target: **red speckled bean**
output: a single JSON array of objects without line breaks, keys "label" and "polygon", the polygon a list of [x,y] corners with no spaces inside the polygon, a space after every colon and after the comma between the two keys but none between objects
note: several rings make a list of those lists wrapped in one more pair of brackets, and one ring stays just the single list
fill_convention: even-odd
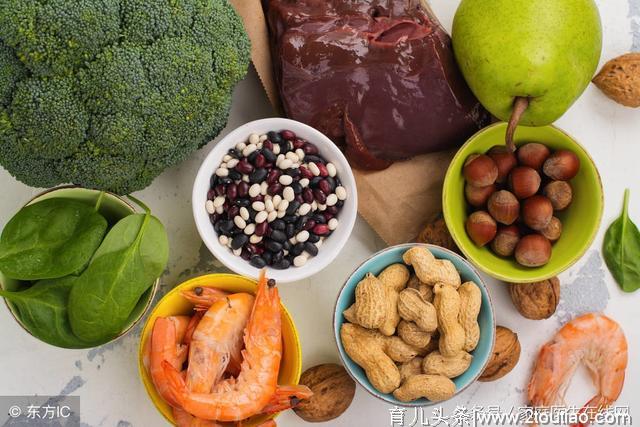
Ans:
[{"label": "red speckled bean", "polygon": [[237,197],[238,193],[236,184],[232,184],[234,183],[228,185],[226,191],[227,197],[231,200],[235,200]]},{"label": "red speckled bean", "polygon": [[301,176],[308,179],[312,179],[314,176],[312,172],[307,168],[303,166],[299,166],[301,167],[299,168]]},{"label": "red speckled bean", "polygon": [[306,203],[312,203],[314,200],[314,196],[313,191],[309,188],[308,187],[303,190],[302,195],[303,198]]},{"label": "red speckled bean", "polygon": [[294,140],[296,137],[295,133],[293,131],[289,130],[284,130],[280,132],[281,137],[286,140]]},{"label": "red speckled bean", "polygon": [[318,153],[318,149],[314,144],[310,143],[306,143],[302,148],[305,154],[317,155]]},{"label": "red speckled bean", "polygon": [[254,160],[254,164],[256,168],[262,168],[265,166],[266,162],[266,160],[263,154],[258,154]]},{"label": "red speckled bean", "polygon": [[254,166],[245,158],[244,158],[236,165],[235,169],[239,172],[243,174],[249,174],[254,170]]},{"label": "red speckled bean", "polygon": [[237,184],[237,193],[238,197],[246,197],[248,193],[249,188],[249,184],[243,181],[241,181],[241,182]]},{"label": "red speckled bean", "polygon": [[326,202],[326,195],[318,188],[317,188],[313,190],[313,194],[315,199],[320,204],[325,204]]},{"label": "red speckled bean", "polygon": [[326,180],[322,180],[318,183],[318,187],[325,195],[329,195],[331,192],[331,187],[328,181]]},{"label": "red speckled bean", "polygon": [[227,212],[228,218],[230,218],[232,219],[239,214],[239,207],[235,205],[231,205],[233,206],[230,206],[226,212]]},{"label": "red speckled bean", "polygon": [[214,189],[215,194],[216,196],[220,196],[225,194],[225,186],[221,184],[218,184]]},{"label": "red speckled bean", "polygon": [[303,139],[297,138],[293,141],[293,148],[296,149],[302,148],[306,142]]},{"label": "red speckled bean", "polygon": [[317,224],[313,229],[313,233],[320,236],[323,236],[329,233],[330,231],[328,225],[324,224]]},{"label": "red speckled bean", "polygon": [[267,176],[266,181],[269,185],[273,184],[277,182],[282,172],[278,169],[273,169],[269,171]]},{"label": "red speckled bean", "polygon": [[272,184],[268,187],[267,192],[269,195],[273,196],[282,192],[283,186],[277,182]]},{"label": "red speckled bean", "polygon": [[320,171],[320,176],[325,177],[326,177],[329,175],[327,170],[326,165],[323,164],[318,162],[316,165]]},{"label": "red speckled bean", "polygon": [[262,236],[266,234],[268,230],[268,224],[266,221],[256,225],[255,232],[254,230],[255,235],[260,236]]}]

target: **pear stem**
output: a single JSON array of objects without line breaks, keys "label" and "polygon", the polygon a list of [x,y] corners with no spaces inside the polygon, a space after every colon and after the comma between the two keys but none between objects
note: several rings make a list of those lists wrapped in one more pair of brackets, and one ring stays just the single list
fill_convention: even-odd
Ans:
[{"label": "pear stem", "polygon": [[522,116],[525,112],[529,105],[530,101],[530,97],[516,97],[514,103],[513,107],[512,114],[509,121],[505,139],[507,147],[511,152],[515,152],[516,148],[513,139],[516,129],[520,120]]}]

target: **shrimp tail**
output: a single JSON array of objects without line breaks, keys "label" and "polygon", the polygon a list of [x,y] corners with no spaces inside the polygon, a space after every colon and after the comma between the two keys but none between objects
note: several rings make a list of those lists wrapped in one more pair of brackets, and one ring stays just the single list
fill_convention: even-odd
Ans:
[{"label": "shrimp tail", "polygon": [[170,391],[175,400],[182,406],[188,391],[185,380],[179,371],[172,366],[168,361],[164,360],[161,365],[164,373],[167,379]]},{"label": "shrimp tail", "polygon": [[295,386],[278,386],[274,395],[268,404],[263,408],[262,413],[267,414],[271,414],[290,409],[295,407],[304,400],[308,399],[314,394],[308,387],[301,385]]},{"label": "shrimp tail", "polygon": [[[607,408],[613,403],[611,400],[600,394],[595,396],[580,409],[579,414],[585,413],[589,413],[589,419],[591,420],[595,419],[595,415],[602,410]],[[590,423],[578,423],[576,424],[572,424],[571,427],[587,427]]]}]

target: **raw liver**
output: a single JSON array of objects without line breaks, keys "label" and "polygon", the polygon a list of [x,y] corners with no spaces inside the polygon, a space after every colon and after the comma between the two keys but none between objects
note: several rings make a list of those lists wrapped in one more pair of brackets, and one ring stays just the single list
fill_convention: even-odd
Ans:
[{"label": "raw liver", "polygon": [[352,165],[368,169],[383,169],[393,161],[461,145],[468,137],[487,123],[488,115],[469,90],[454,60],[450,38],[432,15],[409,0],[268,0],[267,10],[275,74],[285,112],[289,117],[306,123],[320,130],[345,150]]}]

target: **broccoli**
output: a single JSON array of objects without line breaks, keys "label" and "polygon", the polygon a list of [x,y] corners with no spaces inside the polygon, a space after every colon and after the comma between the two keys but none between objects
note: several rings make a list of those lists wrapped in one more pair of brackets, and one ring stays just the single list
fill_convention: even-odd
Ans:
[{"label": "broccoli", "polygon": [[234,85],[245,76],[249,61],[250,45],[241,20],[226,0],[0,0],[0,163],[14,176],[28,185],[46,187],[69,182],[88,187],[124,194],[144,188],[165,169],[181,161],[216,136],[226,125]]}]

